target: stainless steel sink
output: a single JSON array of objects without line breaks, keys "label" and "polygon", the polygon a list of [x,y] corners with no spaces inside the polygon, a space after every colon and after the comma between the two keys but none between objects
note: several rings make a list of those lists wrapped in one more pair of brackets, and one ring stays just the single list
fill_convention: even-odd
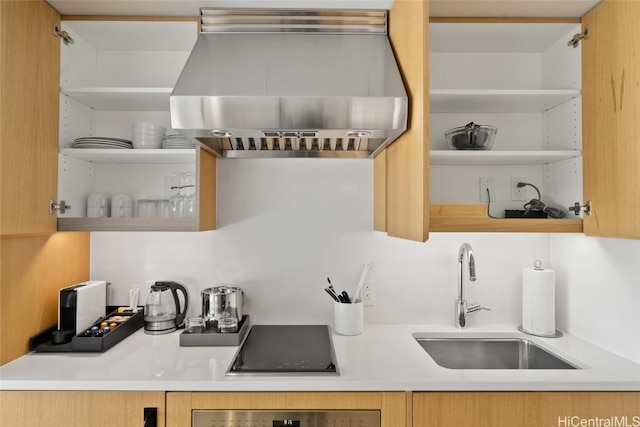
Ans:
[{"label": "stainless steel sink", "polygon": [[577,366],[548,351],[530,340],[519,337],[458,337],[442,336],[431,334],[413,334],[414,338],[437,364],[445,368],[454,369],[582,369]]}]

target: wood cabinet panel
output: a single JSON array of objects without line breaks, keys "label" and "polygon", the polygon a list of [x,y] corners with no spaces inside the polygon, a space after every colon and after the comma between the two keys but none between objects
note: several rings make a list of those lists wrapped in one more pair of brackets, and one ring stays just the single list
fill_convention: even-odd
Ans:
[{"label": "wood cabinet panel", "polygon": [[216,185],[217,177],[216,173],[217,163],[217,158],[211,153],[199,147],[197,150],[198,178],[197,189],[198,193],[197,196],[199,205],[198,210],[198,223],[199,231],[212,230],[216,229]]},{"label": "wood cabinet panel", "polygon": [[591,201],[592,215],[584,215],[584,230],[586,235],[617,237],[640,238],[640,221],[637,216],[640,209],[640,193],[637,189],[640,184],[640,128],[637,121],[640,116],[640,33],[637,23],[640,19],[640,2],[607,0],[600,4],[583,18],[583,28],[589,26],[589,37],[582,41],[583,95],[583,145],[584,201]]},{"label": "wood cabinet panel", "polygon": [[427,427],[431,426],[446,427],[514,427],[537,427],[583,425],[588,424],[574,424],[581,420],[619,418],[626,417],[626,424],[618,425],[634,425],[633,422],[640,423],[640,392],[433,392],[413,393],[414,427]]},{"label": "wood cabinet panel", "polygon": [[49,199],[56,200],[57,190],[58,111],[58,95],[60,64],[60,39],[53,35],[53,25],[60,20],[59,14],[43,1],[1,1],[0,6],[1,56],[0,86],[2,91],[2,102],[0,106],[0,138],[1,144],[0,167],[0,235],[21,235],[51,233],[56,231],[56,215],[49,213]]},{"label": "wood cabinet panel", "polygon": [[[389,14],[389,35],[409,97],[409,118],[407,131],[386,149],[386,180],[376,180],[374,194],[378,195],[381,191],[380,186],[385,186],[385,230],[391,236],[420,241],[426,241],[428,237],[429,219],[429,151],[428,48],[429,44],[428,29],[428,0],[396,0]],[[381,209],[380,204],[376,203],[376,210]],[[376,213],[375,217],[380,218],[381,213]],[[376,230],[379,223],[376,219]]]},{"label": "wood cabinet panel", "polygon": [[626,417],[627,426],[635,422],[640,424],[640,393],[636,392],[436,392],[413,393],[413,425],[417,427],[439,426],[472,427],[528,427],[585,425],[572,423],[596,418],[605,419]]},{"label": "wood cabinet panel", "polygon": [[144,407],[158,408],[157,419],[157,427],[165,427],[165,392],[83,391],[1,391],[0,396],[0,422],[3,426],[22,427],[67,427],[74,426],[97,427],[140,427],[144,425]]},{"label": "wood cabinet panel", "polygon": [[404,392],[279,392],[236,392],[232,393],[216,392],[168,392],[167,397],[167,427],[181,427],[190,424],[191,409],[257,409],[270,410],[279,409],[306,410],[377,409],[381,410],[381,420],[382,427],[397,427],[408,426],[407,409],[408,393]]},{"label": "wood cabinet panel", "polygon": [[5,237],[0,238],[0,365],[8,362],[27,353],[29,337],[57,323],[58,292],[60,288],[88,280],[90,271],[90,233],[57,233],[51,236]]}]

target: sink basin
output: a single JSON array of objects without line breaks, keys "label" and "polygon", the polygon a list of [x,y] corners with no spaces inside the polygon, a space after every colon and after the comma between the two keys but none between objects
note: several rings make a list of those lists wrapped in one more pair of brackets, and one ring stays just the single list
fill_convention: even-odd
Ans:
[{"label": "sink basin", "polygon": [[444,368],[455,369],[582,369],[554,354],[531,341],[517,336],[496,338],[478,337],[455,337],[432,334],[413,334],[414,338],[436,363]]}]

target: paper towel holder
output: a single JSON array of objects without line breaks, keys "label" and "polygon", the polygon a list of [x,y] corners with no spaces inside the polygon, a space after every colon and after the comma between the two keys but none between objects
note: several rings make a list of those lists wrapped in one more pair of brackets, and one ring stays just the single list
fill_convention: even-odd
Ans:
[{"label": "paper towel holder", "polygon": [[[526,334],[539,337],[548,338],[558,338],[563,336],[562,332],[556,329],[553,334],[538,334],[525,330],[522,325],[518,325],[517,330]],[[534,261],[534,270],[539,271],[545,270],[542,267],[542,261],[538,259]]]},{"label": "paper towel holder", "polygon": [[558,338],[563,336],[563,334],[560,330],[556,330],[554,334],[544,335],[532,333],[525,330],[522,326],[523,325],[518,325],[517,330],[523,333],[534,336],[545,338]]}]

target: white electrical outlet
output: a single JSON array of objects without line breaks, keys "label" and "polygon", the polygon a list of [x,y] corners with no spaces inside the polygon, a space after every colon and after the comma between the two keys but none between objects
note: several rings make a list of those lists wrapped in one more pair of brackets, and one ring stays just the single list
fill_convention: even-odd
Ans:
[{"label": "white electrical outlet", "polygon": [[375,294],[374,281],[369,281],[364,281],[361,293],[362,298],[364,306],[375,306]]},{"label": "white electrical outlet", "polygon": [[516,185],[520,182],[526,182],[526,179],[522,177],[511,177],[511,201],[528,201],[527,196],[526,187],[519,187]]},{"label": "white electrical outlet", "polygon": [[481,177],[479,181],[480,199],[481,202],[485,202],[489,201],[489,195],[487,189],[489,190],[490,196],[490,201],[495,201],[495,194],[494,177]]}]

